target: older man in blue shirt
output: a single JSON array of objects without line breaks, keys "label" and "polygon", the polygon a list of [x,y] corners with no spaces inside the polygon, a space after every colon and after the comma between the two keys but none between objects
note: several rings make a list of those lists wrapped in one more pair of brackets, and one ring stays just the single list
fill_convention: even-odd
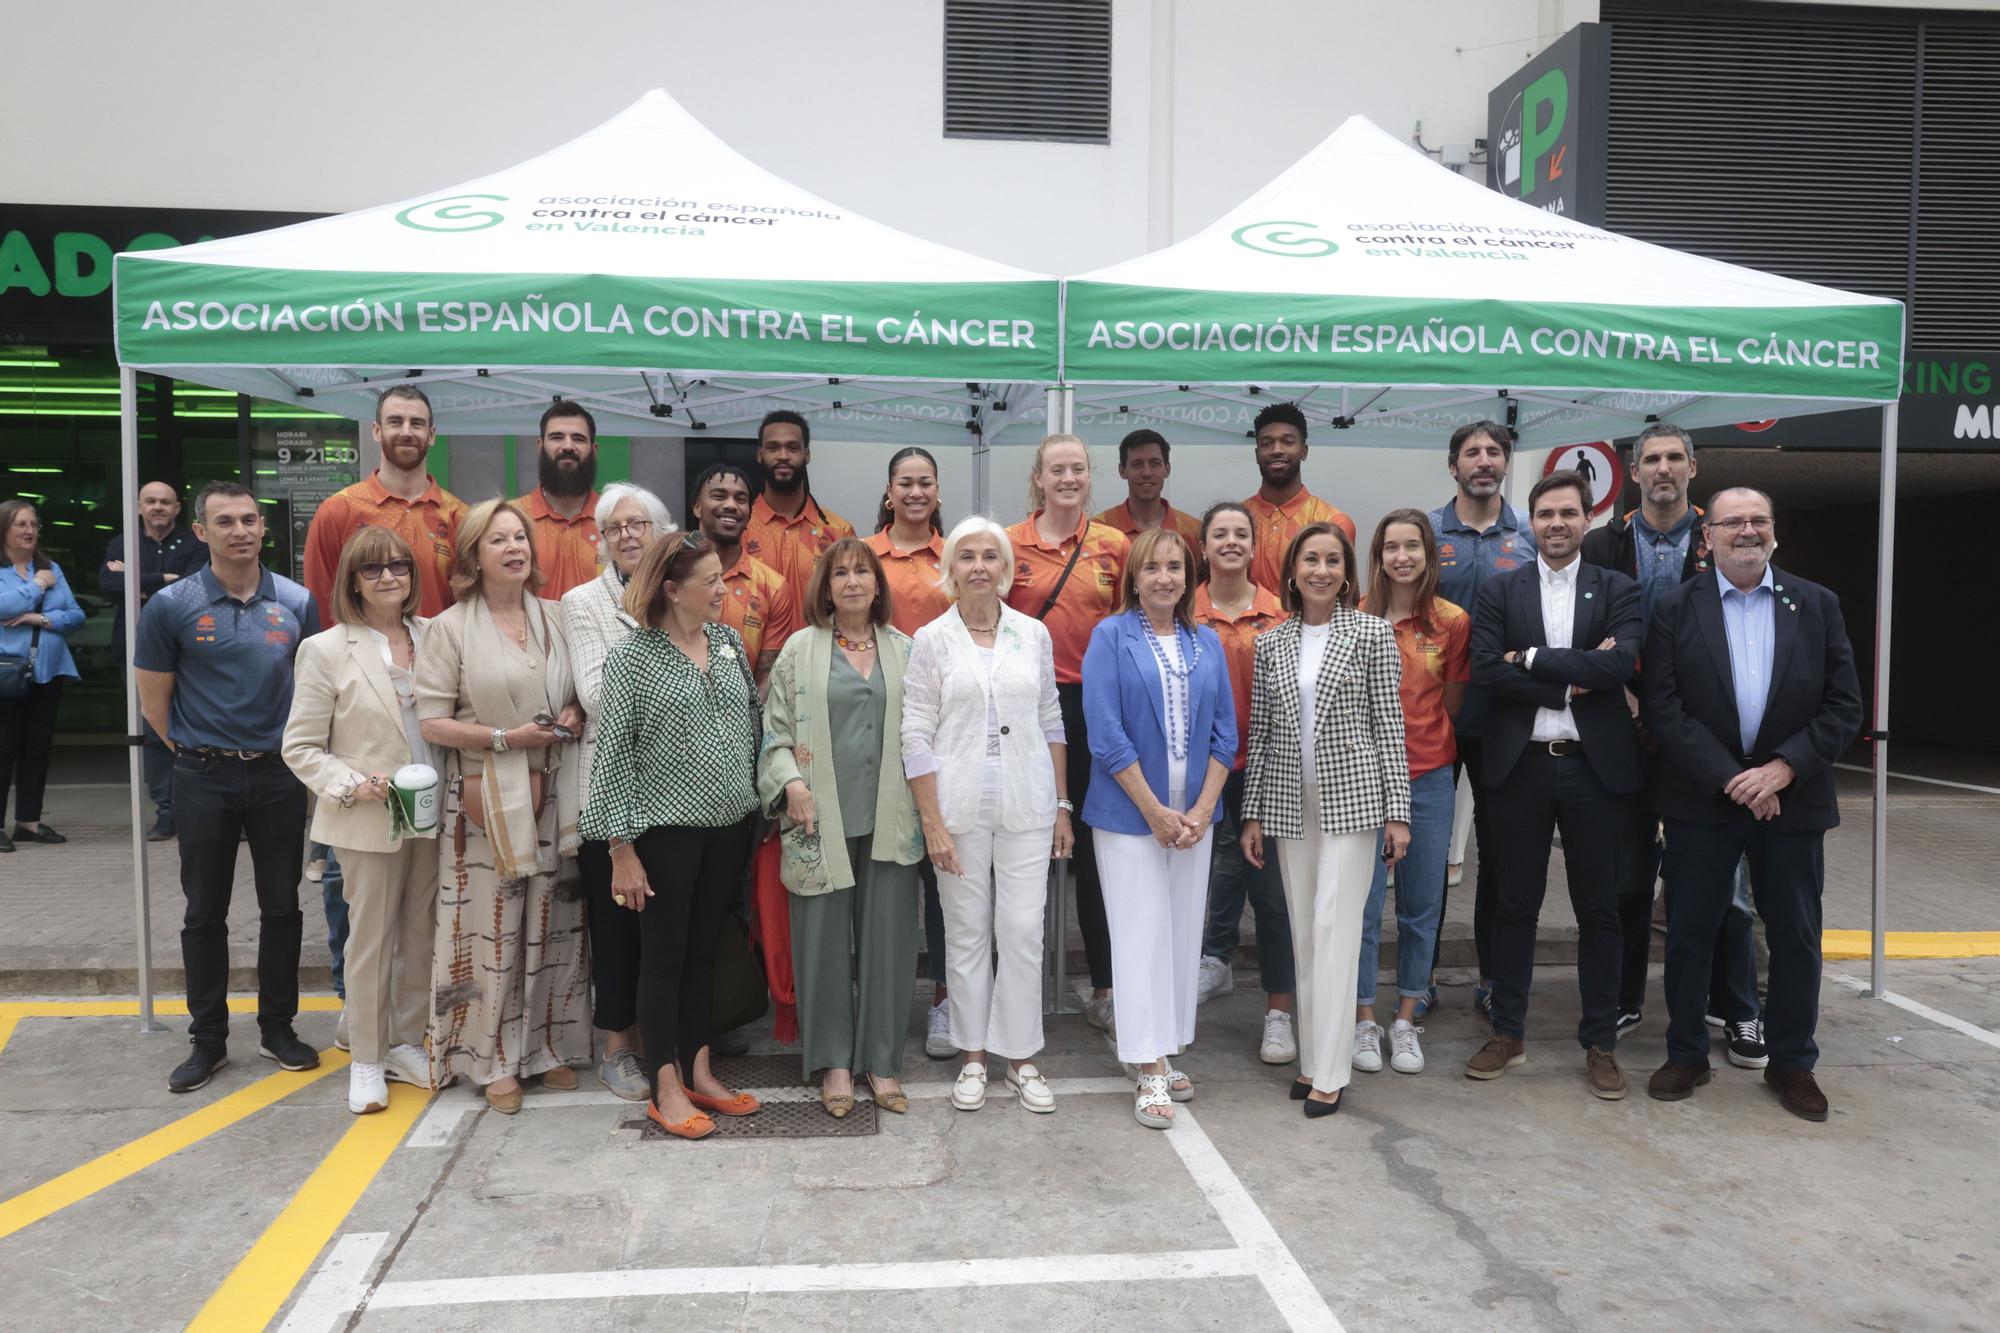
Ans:
[{"label": "older man in blue shirt", "polygon": [[1747,854],[1756,909],[1765,923],[1770,952],[1769,991],[1764,1020],[1769,1063],[1763,1074],[1787,1111],[1810,1121],[1827,1119],[1828,1101],[1815,1079],[1825,831],[1839,823],[1832,766],[1859,732],[1863,715],[1858,675],[1837,599],[1830,591],[1772,566],[1776,523],[1769,498],[1739,487],[1713,497],[1704,524],[1716,566],[1662,596],[1644,650],[1643,717],[1662,757],[1654,787],[1666,832],[1668,1059],[1649,1081],[1648,1094],[1664,1102],[1682,1100],[1711,1078],[1704,1013],[1717,927],[1733,895],[1736,865]]},{"label": "older man in blue shirt", "polygon": [[[1439,548],[1439,595],[1476,618],[1481,587],[1535,561],[1537,547],[1525,515],[1505,501],[1502,493],[1514,445],[1514,433],[1501,423],[1483,419],[1456,429],[1449,439],[1447,469],[1458,488],[1454,498],[1428,514]],[[1474,907],[1474,939],[1480,976],[1473,1003],[1483,1013],[1490,1013],[1492,928],[1498,897],[1498,880],[1485,803],[1477,777],[1481,769],[1483,720],[1486,709],[1486,691],[1473,684],[1453,720],[1458,752],[1457,768],[1472,771],[1473,828],[1478,860]],[[1434,986],[1417,1009],[1420,1019],[1436,1000]],[[1444,932],[1440,931],[1432,965],[1434,971]]]},{"label": "older man in blue shirt", "polygon": [[311,596],[302,586],[261,567],[264,519],[252,492],[226,481],[205,487],[197,503],[196,534],[210,549],[210,565],[161,589],[142,609],[134,664],[144,717],[174,751],[173,782],[185,912],[182,938],[193,1052],[169,1077],[169,1090],[184,1093],[203,1087],[226,1061],[227,920],[240,838],[249,843],[261,920],[258,962],[259,1054],[292,1071],[316,1067],[320,1055],[295,1035],[302,926],[298,889],[306,823],[306,791],[278,754],[293,695],[293,662],[299,642],[320,629]]}]

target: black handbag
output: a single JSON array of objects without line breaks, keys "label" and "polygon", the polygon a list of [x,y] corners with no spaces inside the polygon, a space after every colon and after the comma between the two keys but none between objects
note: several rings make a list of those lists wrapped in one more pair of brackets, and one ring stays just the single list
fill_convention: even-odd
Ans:
[{"label": "black handbag", "polygon": [[35,683],[34,674],[42,628],[35,626],[26,657],[0,654],[0,699],[24,698]]},{"label": "black handbag", "polygon": [[752,946],[742,919],[733,911],[725,915],[714,958],[714,990],[711,1032],[728,1032],[760,1020],[768,1011],[769,999],[764,970]]}]

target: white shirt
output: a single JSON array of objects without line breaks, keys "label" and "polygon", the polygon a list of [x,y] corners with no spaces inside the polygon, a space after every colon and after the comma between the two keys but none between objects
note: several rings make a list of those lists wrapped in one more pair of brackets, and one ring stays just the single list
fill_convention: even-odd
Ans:
[{"label": "white shirt", "polygon": [[[376,642],[386,670],[398,699],[402,723],[410,748],[413,763],[435,765],[430,746],[422,735],[420,723],[415,711],[414,679],[412,671],[397,664],[388,636],[369,626],[368,631]],[[405,624],[414,644],[416,632],[415,625],[406,619]]]},{"label": "white shirt", "polygon": [[[1187,790],[1188,756],[1188,731],[1190,720],[1184,707],[1173,706],[1176,701],[1185,701],[1189,693],[1186,680],[1170,681],[1168,666],[1156,657],[1155,662],[1160,681],[1163,699],[1169,705],[1164,709],[1166,730],[1168,767],[1168,804],[1178,810]],[[1175,670],[1185,669],[1178,632],[1162,636],[1155,633],[1153,637]],[[1174,752],[1177,747],[1183,752],[1177,759]]]},{"label": "white shirt", "polygon": [[1299,668],[1301,775],[1307,785],[1316,783],[1313,748],[1316,684],[1323,657],[1330,642],[1332,625],[1330,621],[1319,626],[1301,625]]},{"label": "white shirt", "polygon": [[[1553,570],[1539,554],[1536,560],[1544,634],[1548,647],[1566,649],[1572,647],[1577,578],[1582,562],[1579,556],[1561,570]],[[1565,685],[1563,706],[1559,709],[1541,708],[1537,711],[1530,738],[1537,743],[1561,740],[1576,741],[1580,738],[1569,703],[1571,688]],[[1530,648],[1525,655],[1526,664],[1532,668],[1534,649]]]}]

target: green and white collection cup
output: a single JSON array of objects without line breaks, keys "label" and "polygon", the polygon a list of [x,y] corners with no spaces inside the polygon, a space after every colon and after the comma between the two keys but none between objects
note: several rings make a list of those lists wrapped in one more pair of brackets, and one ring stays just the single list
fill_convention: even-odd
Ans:
[{"label": "green and white collection cup", "polygon": [[427,764],[413,763],[398,769],[392,779],[392,798],[396,803],[400,822],[412,833],[423,835],[433,832],[437,826],[440,777],[436,769]]}]

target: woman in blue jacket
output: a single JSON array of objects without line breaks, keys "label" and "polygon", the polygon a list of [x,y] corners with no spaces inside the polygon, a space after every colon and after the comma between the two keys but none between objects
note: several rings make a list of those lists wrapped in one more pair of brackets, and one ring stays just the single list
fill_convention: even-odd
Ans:
[{"label": "woman in blue jacket", "polygon": [[1134,1117],[1147,1128],[1170,1128],[1174,1102],[1192,1098],[1193,1084],[1167,1060],[1193,1040],[1198,972],[1213,828],[1238,741],[1225,657],[1214,631],[1193,621],[1193,556],[1177,532],[1156,528],[1134,538],[1124,572],[1122,610],[1095,627],[1082,666],[1083,699],[1093,771],[1082,818],[1097,833],[1095,850],[1104,891],[1115,974],[1114,1027],[1120,1061],[1140,1066]]},{"label": "woman in blue jacket", "polygon": [[40,820],[63,678],[79,678],[66,640],[86,619],[60,571],[39,549],[40,521],[32,503],[19,499],[0,503],[0,543],[4,543],[4,567],[0,567],[0,659],[29,659],[28,681],[24,693],[0,698],[0,812],[4,809],[9,787],[15,792],[15,825],[11,838],[0,831],[0,853],[14,852],[16,840],[58,845],[67,839]]}]

